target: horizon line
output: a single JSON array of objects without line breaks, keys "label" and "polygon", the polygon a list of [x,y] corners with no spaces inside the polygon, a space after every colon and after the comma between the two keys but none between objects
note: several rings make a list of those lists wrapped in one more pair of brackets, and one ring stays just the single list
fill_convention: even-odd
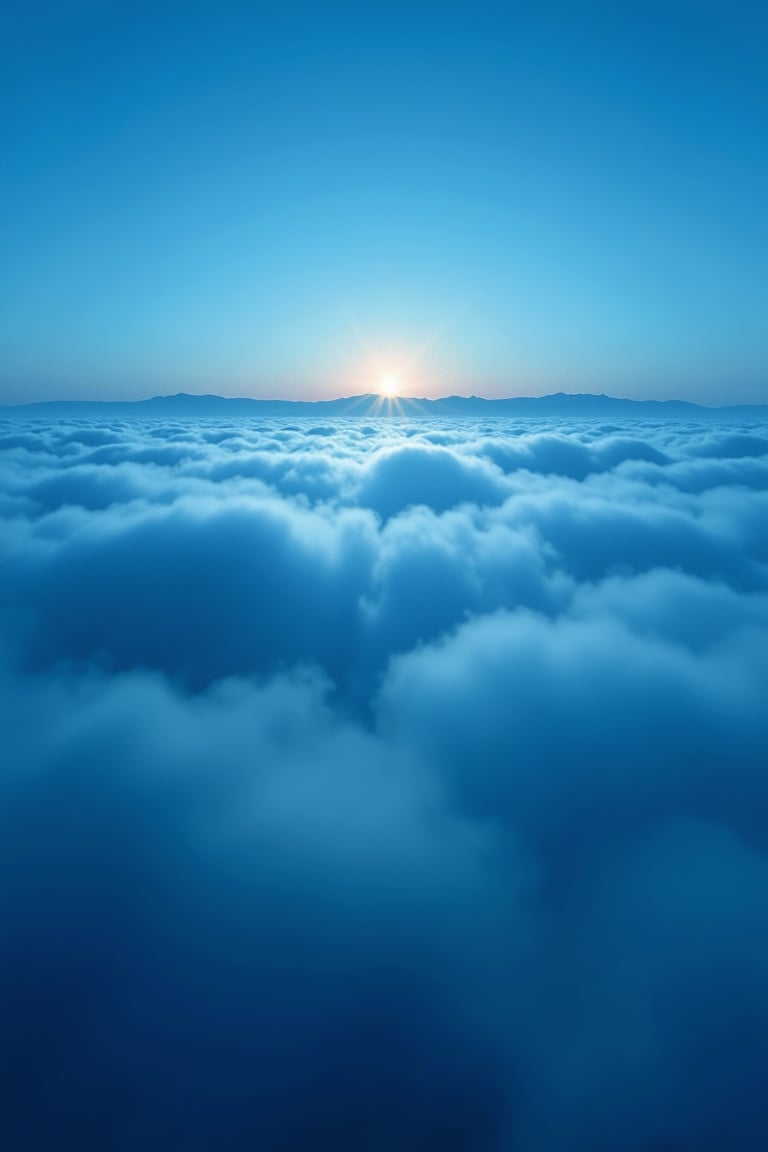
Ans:
[{"label": "horizon line", "polygon": [[452,393],[434,397],[406,395],[393,396],[373,391],[330,397],[305,398],[243,395],[230,396],[209,392],[192,392],[160,393],[149,396],[132,398],[92,398],[62,397],[44,400],[0,403],[0,410],[47,408],[57,405],[92,405],[96,406],[137,405],[177,401],[216,401],[224,404],[251,403],[256,404],[317,406],[342,403],[357,404],[367,400],[390,411],[402,404],[421,404],[430,405],[448,402],[491,404],[514,404],[518,402],[536,403],[557,400],[584,400],[636,405],[673,405],[715,411],[726,409],[768,408],[768,401],[761,403],[708,404],[701,402],[670,397],[663,399],[644,397],[615,396],[602,392],[568,392],[561,390],[556,392],[533,395],[484,396],[477,394]]}]

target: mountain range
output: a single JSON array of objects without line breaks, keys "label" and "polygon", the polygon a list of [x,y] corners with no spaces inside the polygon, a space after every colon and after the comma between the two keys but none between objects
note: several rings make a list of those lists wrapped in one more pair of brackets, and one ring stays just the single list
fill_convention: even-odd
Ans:
[{"label": "mountain range", "polygon": [[565,417],[652,417],[761,416],[768,415],[768,405],[745,405],[709,407],[685,401],[634,400],[598,394],[559,393],[537,397],[488,398],[456,395],[434,399],[408,397],[386,398],[375,393],[318,401],[242,398],[230,398],[209,394],[202,395],[183,393],[133,401],[58,400],[0,407],[1,415],[46,418],[56,417],[91,416],[226,418],[244,416],[349,417],[404,417],[412,419],[451,416],[491,417],[500,416],[540,417],[544,416]]}]

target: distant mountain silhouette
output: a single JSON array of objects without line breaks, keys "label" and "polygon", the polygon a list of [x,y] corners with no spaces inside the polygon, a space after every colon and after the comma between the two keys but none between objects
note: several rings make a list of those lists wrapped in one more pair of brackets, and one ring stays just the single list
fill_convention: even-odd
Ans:
[{"label": "distant mountain silhouette", "polygon": [[373,394],[314,401],[222,397],[217,395],[196,395],[184,393],[135,401],[52,401],[1,407],[1,414],[43,418],[84,416],[231,418],[236,416],[357,417],[368,419],[379,416],[415,419],[448,416],[590,417],[633,416],[641,417],[751,415],[768,415],[768,405],[745,405],[722,407],[708,407],[680,400],[663,401],[622,399],[600,394],[574,394],[561,392],[539,397],[515,397],[492,399],[474,396],[449,396],[436,399],[401,397],[392,400]]}]

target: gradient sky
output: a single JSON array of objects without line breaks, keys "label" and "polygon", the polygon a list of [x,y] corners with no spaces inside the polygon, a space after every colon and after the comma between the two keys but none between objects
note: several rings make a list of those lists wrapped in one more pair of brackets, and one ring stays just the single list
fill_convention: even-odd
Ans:
[{"label": "gradient sky", "polygon": [[0,402],[67,397],[129,398],[182,390],[288,397],[323,397],[375,389],[378,365],[401,372],[404,390],[412,394],[477,393],[491,396],[581,389],[641,397],[676,396],[711,403],[768,402],[768,148],[768,22],[757,4],[669,3],[374,3],[48,3],[34,1],[0,17],[2,172],[0,183]]}]

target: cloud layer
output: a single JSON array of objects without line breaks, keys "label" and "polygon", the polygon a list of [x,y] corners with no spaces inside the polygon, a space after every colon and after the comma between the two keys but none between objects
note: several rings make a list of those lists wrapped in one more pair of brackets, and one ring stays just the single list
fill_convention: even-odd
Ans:
[{"label": "cloud layer", "polygon": [[763,1151],[768,1141],[762,1082],[768,1051],[768,428],[754,423],[409,421],[59,422],[5,421],[0,427],[0,703],[6,752],[0,787],[1,1018],[9,1070],[0,1088],[0,1144],[11,1149],[323,1148],[558,1152]]}]

